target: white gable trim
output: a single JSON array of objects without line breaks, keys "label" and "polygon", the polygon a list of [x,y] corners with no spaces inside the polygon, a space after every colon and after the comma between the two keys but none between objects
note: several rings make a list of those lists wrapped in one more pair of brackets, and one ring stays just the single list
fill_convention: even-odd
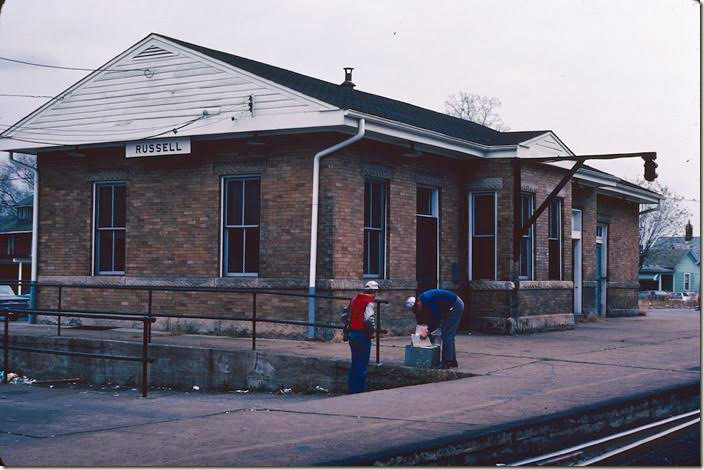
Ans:
[{"label": "white gable trim", "polygon": [[557,136],[554,132],[549,131],[545,133],[523,142],[518,145],[518,157],[527,159],[539,157],[554,156],[574,156],[574,154]]}]

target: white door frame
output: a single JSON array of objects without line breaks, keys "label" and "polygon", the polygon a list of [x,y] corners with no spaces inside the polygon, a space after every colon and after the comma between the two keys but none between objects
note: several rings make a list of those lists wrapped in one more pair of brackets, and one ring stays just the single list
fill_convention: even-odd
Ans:
[{"label": "white door frame", "polygon": [[[581,222],[582,218],[582,213],[581,209],[572,208],[572,226],[571,237],[572,241],[573,283],[574,287],[573,294],[573,311],[575,315],[582,315],[582,288],[583,284],[582,279],[582,242],[581,238],[582,226]],[[578,213],[578,217],[576,217],[575,211]]]}]

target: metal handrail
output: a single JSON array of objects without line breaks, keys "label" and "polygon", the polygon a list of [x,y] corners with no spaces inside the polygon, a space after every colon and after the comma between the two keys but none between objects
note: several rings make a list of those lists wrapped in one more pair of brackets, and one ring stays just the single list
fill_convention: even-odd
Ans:
[{"label": "metal handrail", "polygon": [[[136,320],[132,317],[143,317],[143,331],[143,370],[143,384],[146,384],[146,363],[150,361],[147,356],[148,345],[151,341],[152,324],[158,317],[171,318],[186,318],[216,320],[245,321],[252,321],[252,350],[256,350],[257,322],[319,327],[320,328],[343,329],[344,325],[292,320],[263,319],[257,317],[257,294],[291,297],[315,298],[350,301],[348,297],[270,291],[262,289],[250,289],[219,287],[174,286],[155,285],[151,286],[131,286],[104,284],[98,285],[82,285],[16,280],[0,280],[0,283],[23,285],[29,284],[35,287],[43,287],[58,288],[58,309],[12,308],[13,313],[25,313],[57,317],[57,336],[61,336],[61,316],[84,318],[127,320]],[[165,313],[153,314],[153,292],[210,292],[244,294],[252,294],[252,317],[221,316]],[[63,310],[62,305],[62,293],[64,288],[71,289],[110,289],[148,292],[146,317],[144,312],[111,312],[88,310]],[[380,364],[380,335],[388,331],[381,329],[381,305],[390,303],[387,300],[375,300],[376,307],[376,363]],[[7,364],[8,336],[7,329],[9,315],[5,314],[5,364]],[[65,354],[67,352],[57,352],[53,350],[43,350],[48,353]],[[10,314],[10,308],[0,309],[0,313],[6,312]],[[86,353],[69,353],[66,355],[83,355]],[[146,385],[143,385],[143,396],[146,396]],[[107,358],[119,359],[115,357],[100,356]]]},{"label": "metal handrail", "polygon": [[[8,383],[9,365],[9,350],[14,350],[61,355],[132,361],[140,361],[142,364],[142,396],[146,398],[148,390],[148,363],[154,361],[153,358],[149,358],[149,350],[147,332],[150,331],[149,325],[157,320],[153,317],[142,315],[143,329],[143,347],[141,356],[121,356],[115,355],[77,352],[16,346],[9,346],[9,322],[10,318],[16,316],[15,309],[0,307],[0,313],[4,318],[3,353],[3,383]],[[82,313],[41,311],[41,315],[54,316],[61,316],[128,321],[135,321],[135,318],[118,314],[90,314]],[[40,309],[30,309],[33,310],[42,310]]]}]

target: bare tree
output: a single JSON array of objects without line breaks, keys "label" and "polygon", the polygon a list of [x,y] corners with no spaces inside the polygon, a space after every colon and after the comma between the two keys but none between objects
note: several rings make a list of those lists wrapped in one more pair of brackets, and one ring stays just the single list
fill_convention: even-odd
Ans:
[{"label": "bare tree", "polygon": [[[8,161],[0,163],[0,215],[7,217],[16,215],[16,211],[15,204],[25,197],[32,195],[34,184],[34,176],[31,170],[13,164]],[[34,165],[34,157],[29,155],[17,155],[16,159],[30,165]]]},{"label": "bare tree", "polygon": [[504,123],[496,111],[501,105],[501,101],[497,98],[459,91],[457,94],[449,95],[445,103],[445,110],[447,114],[474,122],[494,129],[500,131],[508,131],[509,129]]},{"label": "bare tree", "polygon": [[657,208],[647,205],[641,205],[641,214],[639,220],[639,270],[643,265],[645,260],[650,253],[655,242],[662,237],[680,235],[684,229],[684,223],[691,217],[691,213],[681,205],[684,198],[658,182],[649,182],[639,179],[632,182],[660,194],[663,198]]}]

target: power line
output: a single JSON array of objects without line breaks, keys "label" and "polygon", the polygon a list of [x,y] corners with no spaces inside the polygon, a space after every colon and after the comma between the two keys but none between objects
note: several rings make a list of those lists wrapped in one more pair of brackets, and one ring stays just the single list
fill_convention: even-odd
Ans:
[{"label": "power line", "polygon": [[16,94],[12,94],[0,93],[0,96],[7,97],[14,97],[35,98],[54,98],[54,96],[48,95],[36,95]]},{"label": "power line", "polygon": [[[178,130],[191,125],[207,117],[214,116],[204,112],[198,116],[183,123],[176,125],[162,126],[154,129],[166,129],[163,131],[152,135],[136,138],[132,138],[129,140],[138,140],[154,138],[172,132],[176,134]],[[240,114],[236,117],[231,115],[231,119],[235,120],[238,119],[247,112],[253,112],[248,98],[247,100],[220,111],[221,112],[217,114],[228,113],[235,110],[239,106],[246,106],[246,109],[240,110]],[[23,142],[50,145],[72,145],[71,143],[65,142],[52,142],[41,140],[26,139],[13,136],[0,136],[0,139],[9,139]],[[228,116],[224,116],[214,122],[205,123],[201,126],[193,126],[196,128],[205,127],[216,123],[228,118]],[[65,135],[66,139],[80,140],[84,139],[77,139],[77,136]],[[92,143],[95,141],[89,140],[85,140],[85,143]],[[60,137],[62,136],[54,134],[52,137]]]},{"label": "power line", "polygon": [[119,70],[107,68],[108,67],[95,69],[76,67],[72,67],[60,66],[31,62],[15,59],[0,56],[0,60],[27,65],[48,68],[65,70],[97,72],[98,71],[124,72],[131,71],[141,71],[146,73],[150,72],[154,73],[148,68],[124,69],[119,69]]}]

